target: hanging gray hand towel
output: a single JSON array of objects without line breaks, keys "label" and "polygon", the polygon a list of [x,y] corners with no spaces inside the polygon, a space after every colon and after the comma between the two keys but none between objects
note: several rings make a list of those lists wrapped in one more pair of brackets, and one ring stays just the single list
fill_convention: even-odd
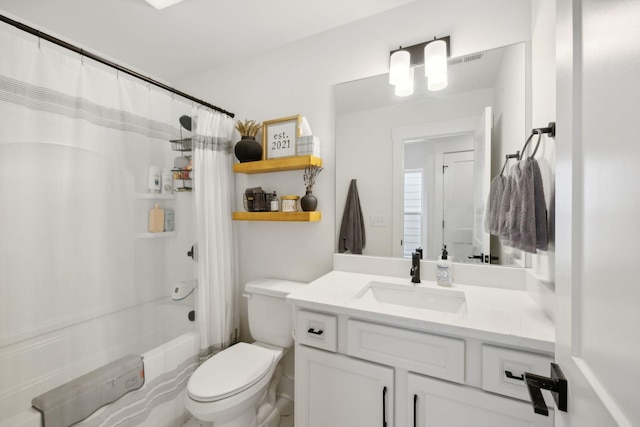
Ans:
[{"label": "hanging gray hand towel", "polygon": [[537,253],[536,249],[548,250],[547,213],[540,171],[536,159],[528,158],[518,163],[513,175],[514,179],[511,190],[509,207],[505,223],[503,243],[515,248],[531,253]]},{"label": "hanging gray hand towel", "polygon": [[505,181],[505,185],[500,203],[498,214],[498,235],[503,243],[511,247],[511,232],[513,220],[512,203],[514,198],[514,194],[517,192],[517,179],[516,177],[519,173],[519,165],[515,164],[510,169]]},{"label": "hanging gray hand towel", "polygon": [[502,199],[504,192],[507,178],[501,174],[493,178],[490,185],[490,193],[487,202],[487,206],[485,212],[485,231],[490,234],[498,236],[499,232],[500,211]]},{"label": "hanging gray hand towel", "polygon": [[547,251],[549,242],[548,223],[547,210],[542,177],[537,160],[532,159],[530,166],[532,171],[533,180],[534,204],[536,237],[535,242],[537,250]]},{"label": "hanging gray hand towel", "polygon": [[349,188],[344,211],[339,236],[338,249],[340,254],[349,251],[353,254],[362,254],[362,251],[366,244],[364,221],[361,208],[355,179],[352,179]]}]

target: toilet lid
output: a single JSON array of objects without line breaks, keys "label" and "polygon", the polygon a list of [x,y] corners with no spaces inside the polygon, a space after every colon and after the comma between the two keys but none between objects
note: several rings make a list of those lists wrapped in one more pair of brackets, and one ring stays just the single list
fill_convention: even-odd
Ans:
[{"label": "toilet lid", "polygon": [[268,373],[275,357],[274,352],[265,348],[245,343],[239,343],[213,356],[202,364],[192,375],[187,386],[189,395],[196,401],[216,401],[238,393],[252,386]]}]

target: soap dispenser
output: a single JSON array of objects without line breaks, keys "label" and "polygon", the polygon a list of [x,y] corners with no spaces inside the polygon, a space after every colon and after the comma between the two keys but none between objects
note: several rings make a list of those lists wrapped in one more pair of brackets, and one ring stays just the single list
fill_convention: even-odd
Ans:
[{"label": "soap dispenser", "polygon": [[446,245],[443,245],[442,253],[437,262],[437,284],[441,286],[451,286],[452,282],[452,257],[448,256],[448,253],[446,249]]}]

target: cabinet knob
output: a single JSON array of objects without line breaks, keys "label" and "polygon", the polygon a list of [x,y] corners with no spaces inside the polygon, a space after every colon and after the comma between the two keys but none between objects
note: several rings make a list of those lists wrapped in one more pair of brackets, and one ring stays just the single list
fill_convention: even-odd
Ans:
[{"label": "cabinet knob", "polygon": [[322,330],[316,330],[313,328],[309,328],[307,332],[311,334],[318,335],[318,336],[323,334],[324,331]]}]

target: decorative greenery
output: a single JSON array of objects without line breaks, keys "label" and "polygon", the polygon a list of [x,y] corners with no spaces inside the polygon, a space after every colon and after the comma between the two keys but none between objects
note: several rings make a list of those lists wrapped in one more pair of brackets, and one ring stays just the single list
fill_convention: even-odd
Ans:
[{"label": "decorative greenery", "polygon": [[305,167],[305,171],[303,176],[306,188],[307,191],[311,191],[315,183],[315,180],[318,174],[319,175],[323,168],[315,165],[310,165]]},{"label": "decorative greenery", "polygon": [[255,137],[262,126],[262,123],[258,122],[254,120],[246,120],[245,118],[244,122],[238,120],[235,127],[238,132],[239,132],[241,136],[246,136]]}]

